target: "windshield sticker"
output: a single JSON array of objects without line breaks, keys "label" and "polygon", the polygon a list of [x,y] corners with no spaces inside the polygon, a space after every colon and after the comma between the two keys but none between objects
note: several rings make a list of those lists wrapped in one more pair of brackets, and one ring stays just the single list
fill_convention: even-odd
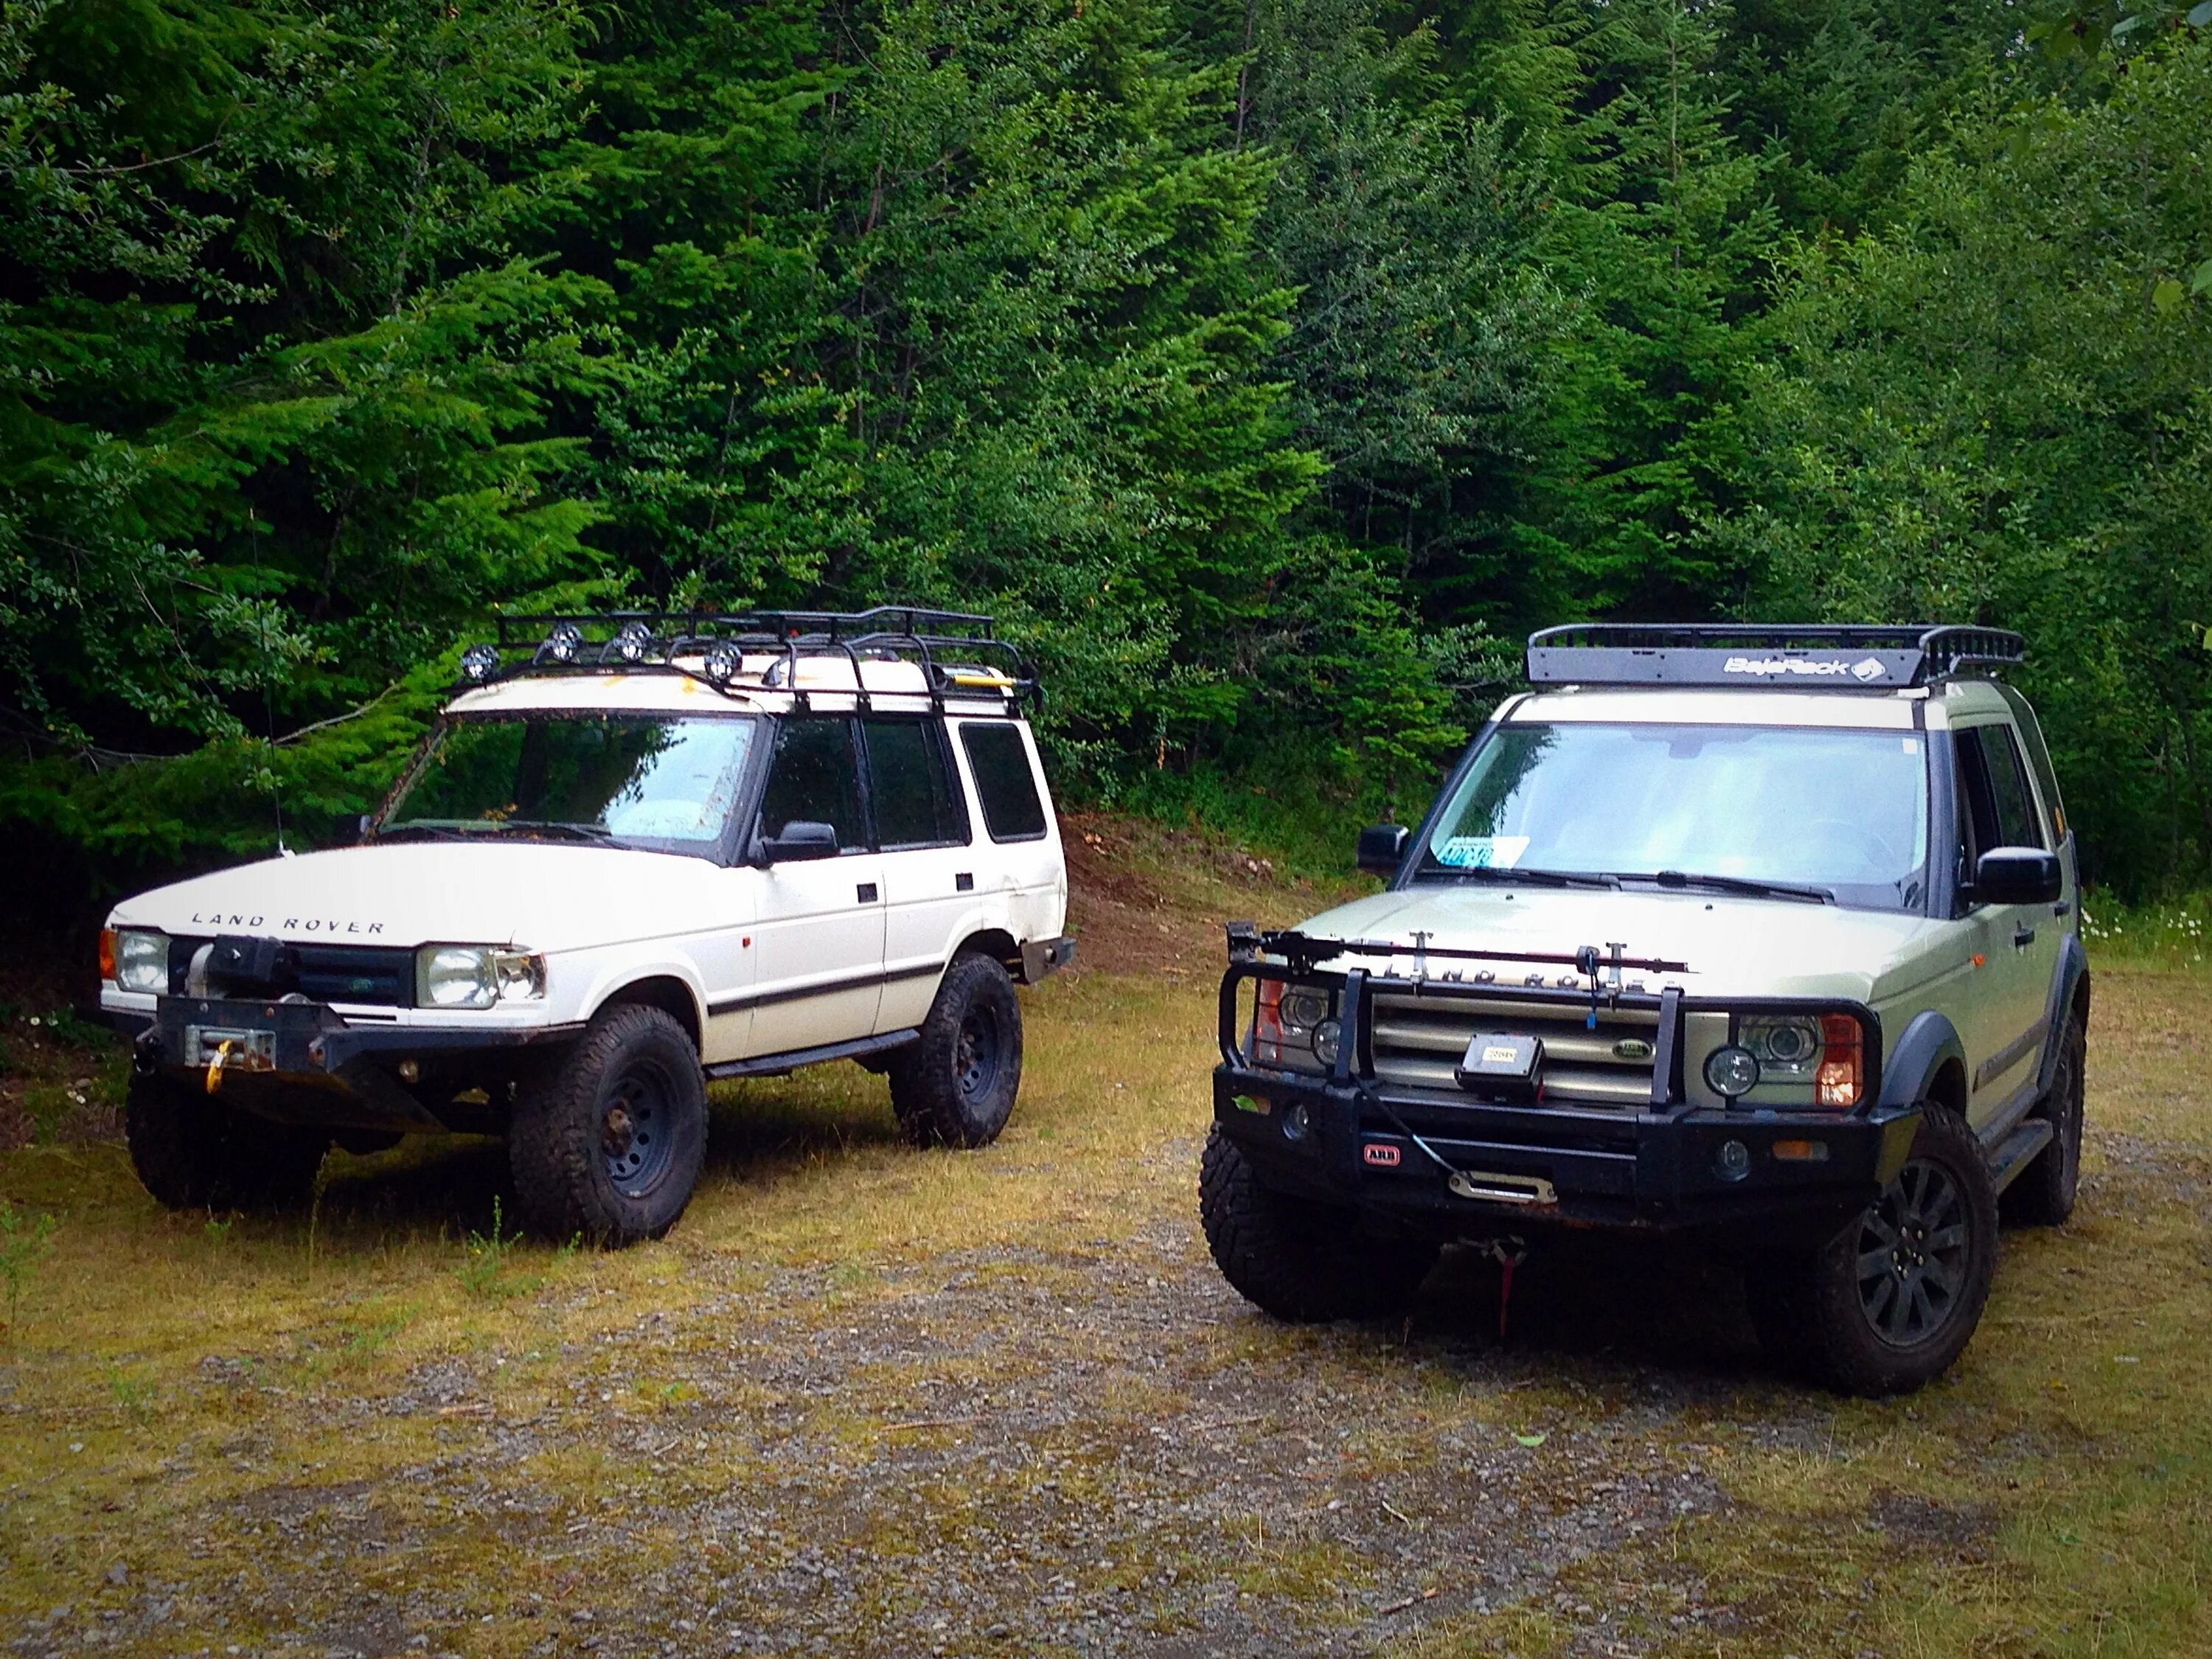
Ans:
[{"label": "windshield sticker", "polygon": [[1530,842],[1528,836],[1453,836],[1435,851],[1439,863],[1456,868],[1510,868],[1516,866]]}]

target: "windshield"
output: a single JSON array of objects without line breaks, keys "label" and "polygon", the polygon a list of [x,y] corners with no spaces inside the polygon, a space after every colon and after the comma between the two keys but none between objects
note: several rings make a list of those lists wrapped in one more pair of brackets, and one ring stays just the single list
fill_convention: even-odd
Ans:
[{"label": "windshield", "polygon": [[434,734],[428,751],[379,827],[380,836],[521,836],[596,842],[690,853],[708,853],[720,839],[736,800],[757,723],[749,717],[681,719],[562,712],[511,718],[471,717],[449,720]]},{"label": "windshield", "polygon": [[1920,903],[1927,854],[1928,790],[1923,738],[1917,733],[1814,728],[1562,723],[1503,726],[1485,744],[1445,805],[1416,868],[1416,879],[1541,879],[1545,872],[1628,879],[1705,877],[1716,890],[1773,884],[1787,895],[1875,908],[1910,908]]}]

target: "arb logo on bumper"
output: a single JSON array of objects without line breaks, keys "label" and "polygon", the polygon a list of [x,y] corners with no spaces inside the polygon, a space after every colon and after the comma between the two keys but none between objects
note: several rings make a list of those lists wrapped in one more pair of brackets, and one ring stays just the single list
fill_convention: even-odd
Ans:
[{"label": "arb logo on bumper", "polygon": [[1397,1146],[1379,1142],[1369,1142],[1364,1147],[1364,1160],[1367,1164],[1378,1167],[1395,1167],[1400,1164],[1401,1158],[1401,1149]]}]

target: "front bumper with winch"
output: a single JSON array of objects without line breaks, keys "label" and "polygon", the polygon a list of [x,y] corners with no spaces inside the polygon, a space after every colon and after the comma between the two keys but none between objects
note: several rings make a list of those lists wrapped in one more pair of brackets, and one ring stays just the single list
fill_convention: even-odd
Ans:
[{"label": "front bumper with winch", "polygon": [[[1712,1232],[1741,1243],[1809,1243],[1826,1237],[1871,1202],[1905,1163],[1920,1120],[1917,1106],[1864,1106],[1847,1110],[1715,1107],[1689,1100],[1681,1085],[1681,1021],[1705,1006],[1673,993],[1607,994],[1612,1005],[1650,1010],[1658,1033],[1650,1101],[1639,1106],[1519,1102],[1383,1081],[1375,1075],[1371,1046],[1376,990],[1406,995],[1405,980],[1376,981],[1361,968],[1331,975],[1251,959],[1233,961],[1222,985],[1213,1121],[1250,1161],[1262,1186],[1336,1205],[1415,1230],[1447,1237],[1540,1224]],[[1336,1059],[1327,1075],[1254,1065],[1243,1042],[1237,992],[1243,980],[1270,977],[1325,983],[1335,991],[1341,1027]],[[1865,1099],[1879,1101],[1879,1030],[1869,1013]],[[1430,981],[1421,995],[1474,995],[1474,987]],[[1488,1003],[1515,998],[1520,988],[1487,984],[1479,994]]]},{"label": "front bumper with winch", "polygon": [[152,1013],[105,1009],[105,1018],[133,1042],[133,1066],[143,1073],[165,1071],[193,1079],[228,1103],[275,1121],[319,1127],[392,1131],[427,1131],[480,1127],[474,1114],[446,1105],[455,1091],[514,1076],[526,1048],[571,1040],[582,1028],[576,1024],[466,1028],[353,1024],[327,1005],[301,999],[268,999],[161,996]]}]

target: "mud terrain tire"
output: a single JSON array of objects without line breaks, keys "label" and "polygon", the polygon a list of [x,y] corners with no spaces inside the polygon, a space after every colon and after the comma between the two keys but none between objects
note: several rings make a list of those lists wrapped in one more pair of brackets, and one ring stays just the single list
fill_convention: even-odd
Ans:
[{"label": "mud terrain tire", "polygon": [[1838,1393],[1873,1397],[1916,1389],[1945,1372],[1962,1352],[1978,1324],[1993,1276],[1997,1247],[1997,1210],[1990,1170],[1979,1140],[1956,1114],[1933,1107],[1925,1112],[1905,1168],[1877,1201],[1812,1253],[1759,1258],[1746,1267],[1748,1307],[1763,1343],[1784,1365]]},{"label": "mud terrain tire", "polygon": [[2077,1194],[2084,1116],[2084,1076],[2087,1042],[2086,1021],[2077,1010],[2068,1018],[2049,1094],[2034,1113],[2053,1124],[2053,1139],[2001,1195],[2000,1212],[2004,1221],[2021,1225],[2055,1226],[2063,1224],[2072,1214]]},{"label": "mud terrain tire", "polygon": [[900,1051],[888,1069],[894,1112],[908,1137],[919,1146],[981,1148],[998,1138],[1011,1114],[1020,1081],[1023,1042],[1021,1012],[1012,980],[1000,963],[987,956],[970,954],[957,958],[945,975],[916,1042]]},{"label": "mud terrain tire", "polygon": [[571,1050],[520,1091],[507,1139],[519,1206],[527,1224],[543,1237],[563,1242],[580,1236],[600,1245],[620,1246],[665,1234],[688,1206],[703,1162],[707,1123],[704,1081],[697,1053],[683,1028],[663,1010],[638,1005],[617,1005],[596,1017]]},{"label": "mud terrain tire", "polygon": [[149,1193],[170,1210],[278,1210],[294,1207],[309,1199],[329,1139],[319,1133],[260,1119],[210,1096],[197,1080],[156,1073],[131,1075],[125,1105],[125,1135],[134,1168]]},{"label": "mud terrain tire", "polygon": [[1203,1153],[1200,1184],[1200,1218],[1214,1261],[1232,1287],[1262,1310],[1288,1322],[1312,1322],[1385,1317],[1403,1310],[1436,1263],[1440,1247],[1412,1240],[1385,1242],[1363,1237],[1352,1213],[1263,1188],[1244,1153],[1216,1127]]}]

